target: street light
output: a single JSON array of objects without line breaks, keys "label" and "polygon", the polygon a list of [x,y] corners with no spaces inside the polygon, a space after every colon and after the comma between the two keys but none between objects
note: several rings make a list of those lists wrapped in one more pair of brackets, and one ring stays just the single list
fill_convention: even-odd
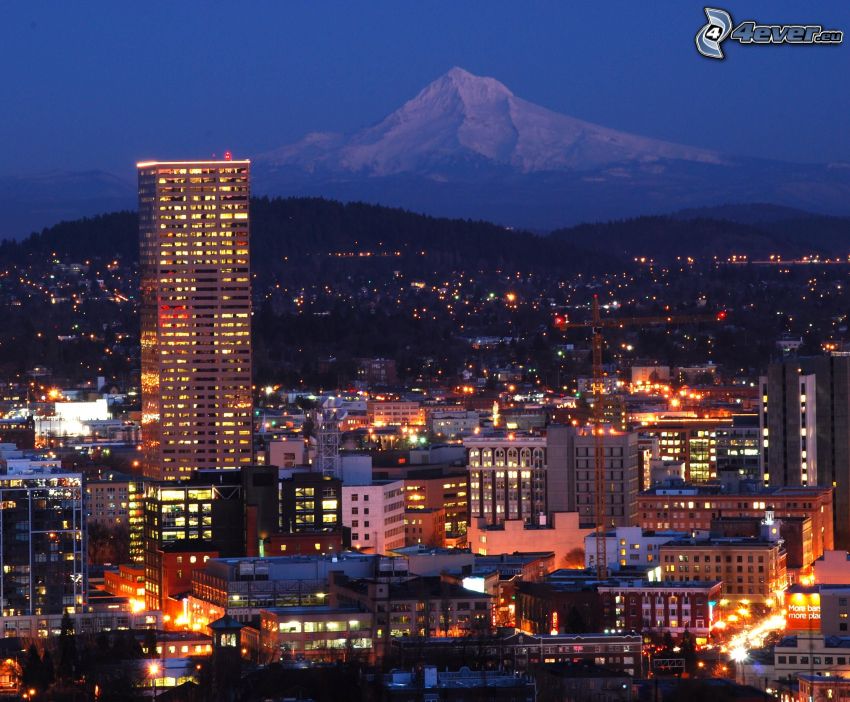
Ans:
[{"label": "street light", "polygon": [[148,672],[152,680],[153,694],[153,699],[156,700],[157,698],[157,689],[156,682],[157,676],[160,671],[160,665],[156,662],[151,662],[148,667]]},{"label": "street light", "polygon": [[730,656],[732,660],[736,665],[736,682],[737,682],[739,666],[740,666],[741,678],[740,683],[745,685],[745,676],[743,668],[743,663],[748,659],[748,651],[742,646],[737,646],[730,651]]}]

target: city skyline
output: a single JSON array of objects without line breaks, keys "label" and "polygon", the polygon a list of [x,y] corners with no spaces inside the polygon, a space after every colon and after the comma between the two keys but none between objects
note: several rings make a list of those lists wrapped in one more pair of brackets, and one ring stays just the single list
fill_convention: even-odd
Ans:
[{"label": "city skyline", "polygon": [[[474,698],[516,702],[732,699],[806,702],[850,698],[850,144],[845,42],[850,6],[831,0],[804,12],[789,0],[735,0],[725,8],[633,3],[414,2],[204,3],[69,6],[8,7],[0,33],[13,60],[0,175],[0,697],[19,701],[265,702],[294,696],[315,702],[459,702]],[[135,156],[136,184],[121,175]]]}]

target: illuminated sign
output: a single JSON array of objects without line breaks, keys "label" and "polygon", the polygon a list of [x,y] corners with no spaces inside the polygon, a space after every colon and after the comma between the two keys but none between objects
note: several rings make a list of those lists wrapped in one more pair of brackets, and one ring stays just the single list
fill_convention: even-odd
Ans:
[{"label": "illuminated sign", "polygon": [[807,593],[797,592],[795,593],[786,593],[786,630],[820,630],[821,616],[820,593]]}]

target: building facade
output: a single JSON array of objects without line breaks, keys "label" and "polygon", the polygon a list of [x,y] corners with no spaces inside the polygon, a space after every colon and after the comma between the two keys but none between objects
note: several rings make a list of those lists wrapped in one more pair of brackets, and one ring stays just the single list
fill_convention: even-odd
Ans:
[{"label": "building facade", "polygon": [[816,378],[814,374],[804,373],[796,362],[771,364],[766,375],[759,379],[761,390],[760,410],[761,454],[765,484],[781,486],[818,485],[817,396]]},{"label": "building facade", "polygon": [[[444,535],[454,538],[466,536],[468,521],[468,479],[466,473],[451,472],[430,476],[404,478],[406,510],[412,513],[421,510],[433,510],[442,509],[444,513]],[[411,513],[410,518],[415,518]]]},{"label": "building facade", "polygon": [[712,605],[721,599],[722,583],[718,580],[709,581],[667,582],[625,582],[614,585],[603,584],[598,587],[605,626],[619,630],[668,633],[677,638],[683,636],[686,631],[696,638],[698,643],[706,643],[712,622]]},{"label": "building facade", "polygon": [[358,550],[371,553],[384,554],[405,545],[405,516],[404,481],[378,481],[370,485],[352,486],[343,485],[342,490],[342,517],[343,525],[351,530],[351,546]]},{"label": "building facade", "polygon": [[757,539],[714,538],[710,539],[692,539],[672,541],[659,547],[664,583],[723,580],[723,597],[736,601],[745,600],[770,606],[780,601],[788,585],[786,559],[786,553],[781,541],[772,541]]},{"label": "building facade", "polygon": [[621,670],[635,677],[641,677],[645,674],[641,661],[642,636],[636,633],[614,634],[589,633],[585,634],[532,634],[512,631],[501,636],[448,638],[436,637],[424,641],[416,638],[394,638],[391,643],[392,648],[402,663],[412,665],[421,659],[424,651],[426,656],[462,656],[472,650],[480,667],[495,668],[518,671],[526,671],[542,664],[568,662],[589,662]]},{"label": "building facade", "polygon": [[776,519],[811,518],[811,552],[813,560],[820,558],[824,552],[834,548],[833,529],[833,492],[831,487],[779,487],[747,492],[724,492],[715,486],[680,486],[655,488],[639,495],[637,523],[646,530],[709,531],[714,521],[731,518],[764,518],[766,511],[771,511]]},{"label": "building facade", "polygon": [[279,483],[280,504],[279,528],[282,533],[331,532],[340,530],[342,526],[342,486],[340,480],[317,472],[294,473],[290,478],[281,479]]},{"label": "building facade", "polygon": [[250,325],[249,212],[250,165],[248,161],[200,161],[196,162],[144,162],[138,164],[141,286],[142,439],[145,475],[158,479],[176,479],[188,476],[193,469],[235,469],[252,462],[252,418]]},{"label": "building facade", "polygon": [[658,438],[659,460],[684,463],[686,480],[696,482],[706,482],[717,478],[717,449],[718,435],[732,427],[732,420],[727,418],[662,418],[640,429],[641,436]]},{"label": "building facade", "polygon": [[354,607],[331,607],[327,605],[273,608],[260,610],[260,641],[263,662],[294,660],[301,658],[328,661],[343,661],[355,657],[370,658],[372,651],[373,622],[371,614]]},{"label": "building facade", "polygon": [[369,400],[367,404],[367,420],[370,426],[374,427],[411,426],[425,426],[425,414],[419,402],[398,400]]},{"label": "building facade", "polygon": [[803,357],[772,365],[761,382],[762,431],[766,429],[762,449],[766,480],[771,485],[815,484],[834,488],[834,527],[836,548],[850,549],[850,485],[850,353],[834,352],[828,355],[813,357]]},{"label": "building facade", "polygon": [[481,519],[488,524],[498,524],[508,520],[537,521],[547,513],[546,466],[546,439],[542,437],[522,437],[508,434],[503,437],[485,438],[476,437],[465,439],[469,477],[469,508],[471,521]]},{"label": "building facade", "polygon": [[[646,567],[653,568],[659,566],[659,552],[660,546],[670,541],[687,537],[688,532],[670,531],[645,531],[640,527],[618,527],[614,530],[609,530],[605,535],[606,542],[607,570],[615,572],[621,568]],[[587,568],[596,568],[596,533],[592,532],[585,537],[585,564]]]},{"label": "building facade", "polygon": [[727,473],[732,472],[742,479],[762,480],[760,452],[760,437],[759,414],[733,414],[731,426],[723,425],[716,430],[716,465],[718,477]]},{"label": "building facade", "polygon": [[69,614],[83,612],[87,597],[87,559],[85,548],[84,488],[82,475],[73,473],[49,473],[0,476],[0,597],[3,619],[19,616]]},{"label": "building facade", "polygon": [[126,529],[129,537],[129,553],[131,561],[135,563],[142,563],[144,559],[144,501],[145,481],[140,477],[115,473],[108,473],[99,480],[86,481],[86,512],[88,524],[96,524],[108,529],[117,528]]},{"label": "building facade", "polygon": [[[639,480],[638,437],[636,433],[627,433],[608,428],[603,435],[605,497],[604,502],[605,513],[603,523],[607,528],[633,525],[637,514],[637,500]],[[567,468],[576,504],[569,506],[579,512],[581,525],[591,526],[596,523],[595,449],[596,439],[589,427],[576,429],[573,444],[573,464]]]}]

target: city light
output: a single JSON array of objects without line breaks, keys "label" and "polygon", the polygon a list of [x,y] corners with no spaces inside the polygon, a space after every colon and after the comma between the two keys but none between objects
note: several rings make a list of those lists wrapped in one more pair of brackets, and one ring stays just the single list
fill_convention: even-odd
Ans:
[{"label": "city light", "polygon": [[748,657],[748,652],[745,648],[741,647],[736,647],[730,651],[730,658],[737,663],[741,663],[745,661]]}]

